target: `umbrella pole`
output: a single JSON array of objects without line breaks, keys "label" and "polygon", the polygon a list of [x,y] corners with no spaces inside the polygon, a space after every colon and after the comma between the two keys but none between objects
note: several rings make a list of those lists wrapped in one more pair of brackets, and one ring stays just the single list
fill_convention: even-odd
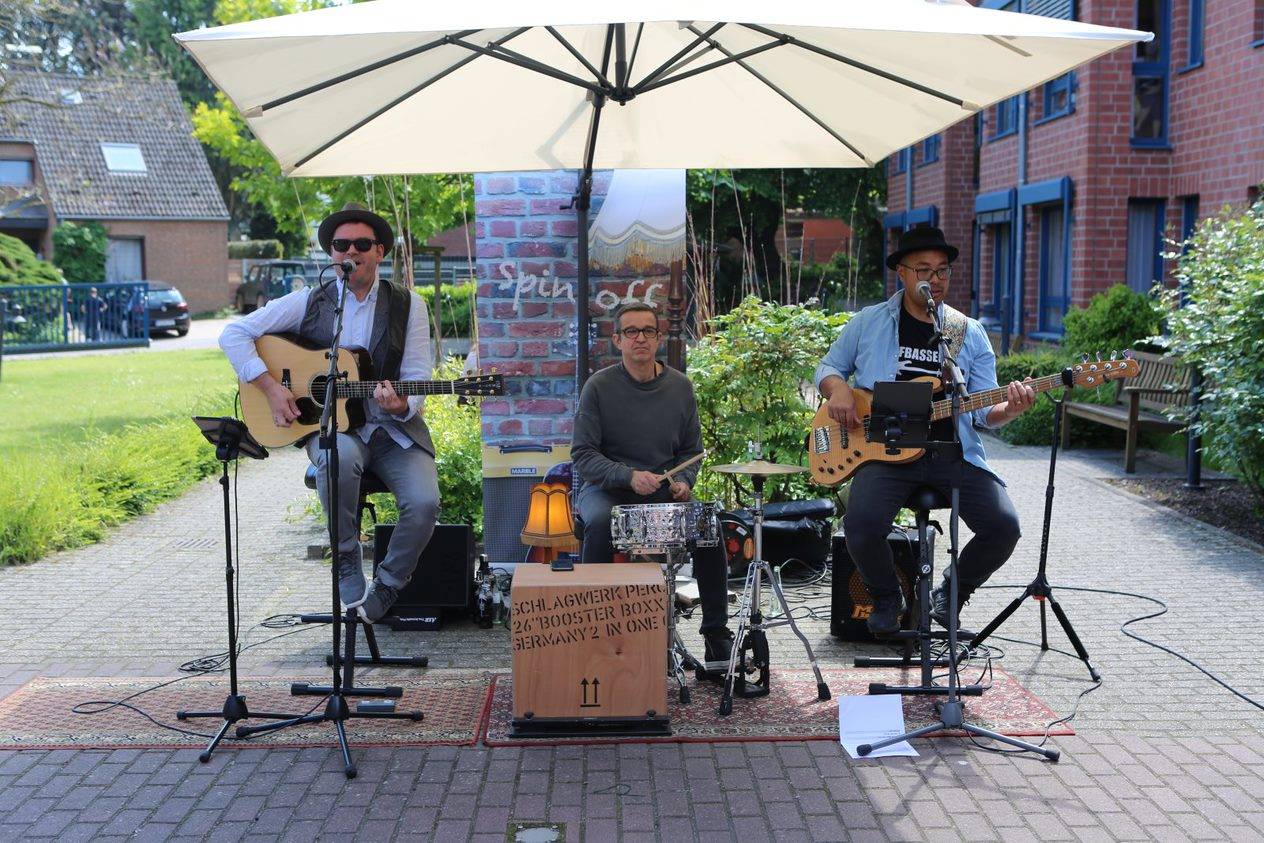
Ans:
[{"label": "umbrella pole", "polygon": [[577,222],[577,338],[577,394],[581,392],[590,372],[590,356],[589,339],[590,325],[589,302],[590,295],[589,278],[588,244],[589,212],[591,200],[595,146],[605,95],[598,94],[593,97],[594,108],[586,144],[583,168],[580,173],[575,201]]}]

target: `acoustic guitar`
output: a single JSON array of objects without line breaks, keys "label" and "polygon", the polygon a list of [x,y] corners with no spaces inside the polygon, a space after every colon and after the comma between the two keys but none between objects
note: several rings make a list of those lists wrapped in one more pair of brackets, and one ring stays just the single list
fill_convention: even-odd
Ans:
[{"label": "acoustic guitar", "polygon": [[[294,394],[301,415],[288,428],[274,424],[271,408],[264,393],[250,384],[242,383],[240,390],[242,417],[256,439],[266,447],[277,447],[291,444],[318,430],[327,390],[328,372],[327,349],[284,335],[267,335],[256,340],[256,350],[271,375]],[[367,351],[355,348],[339,348],[338,371],[346,373],[348,379],[339,381],[335,387],[335,411],[340,431],[359,429],[365,421],[363,403],[359,399],[371,397],[379,381],[359,379],[361,371],[372,371],[371,357]],[[483,374],[452,380],[401,380],[392,382],[395,391],[402,396],[449,394],[472,397],[505,395],[505,385],[501,374]]]},{"label": "acoustic guitar", "polygon": [[[885,443],[880,437],[871,441],[870,432],[872,393],[866,389],[853,389],[856,413],[863,427],[844,429],[828,415],[828,406],[823,403],[814,416],[809,433],[808,448],[810,476],[816,484],[834,486],[847,480],[862,466],[871,462],[906,463],[920,458],[926,451],[921,448],[904,448],[888,455]],[[1026,383],[1038,393],[1067,386],[1096,387],[1110,381],[1134,377],[1140,372],[1140,365],[1134,358],[1085,361],[1056,374],[1035,379]],[[972,393],[960,401],[961,414],[1003,403],[1007,398],[1006,387]],[[931,422],[951,417],[951,398],[932,402]],[[939,378],[928,376],[915,379],[932,383],[932,393],[941,386]]]}]

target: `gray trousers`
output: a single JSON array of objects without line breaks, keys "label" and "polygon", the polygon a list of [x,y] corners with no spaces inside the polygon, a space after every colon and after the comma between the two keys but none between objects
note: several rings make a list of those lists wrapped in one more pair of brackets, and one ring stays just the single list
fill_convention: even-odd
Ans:
[{"label": "gray trousers", "polygon": [[[438,516],[439,498],[435,460],[415,445],[406,449],[400,447],[385,429],[377,428],[366,445],[356,434],[338,433],[339,480],[339,504],[338,521],[340,557],[360,560],[359,523],[358,502],[361,476],[367,468],[379,477],[395,497],[399,513],[399,521],[392,534],[386,557],[379,566],[375,576],[385,584],[401,590],[408,583],[418,562],[420,554],[430,540]],[[327,470],[328,452],[319,447],[318,437],[313,437],[306,446],[309,457],[317,469],[317,490],[323,507],[329,512],[329,494]]]},{"label": "gray trousers", "polygon": [[[948,498],[954,465],[937,459],[924,457],[909,464],[872,463],[861,468],[853,478],[844,519],[846,545],[862,579],[873,597],[893,593],[900,590],[888,537],[892,522],[912,492],[921,485],[936,487]],[[960,570],[959,588],[963,594],[970,594],[1009,559],[1021,535],[1018,515],[1004,487],[995,476],[963,460],[960,490],[959,519],[975,533],[961,551],[958,562]],[[940,514],[946,531],[948,514],[946,510]]]}]

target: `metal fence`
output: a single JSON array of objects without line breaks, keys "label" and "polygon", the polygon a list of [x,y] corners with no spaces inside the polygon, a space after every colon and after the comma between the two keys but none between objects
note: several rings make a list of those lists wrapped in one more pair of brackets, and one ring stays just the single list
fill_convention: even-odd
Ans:
[{"label": "metal fence", "polygon": [[0,286],[0,311],[3,321],[3,354],[94,348],[145,346],[149,344],[149,315],[146,298],[148,289],[147,281],[122,283]]}]

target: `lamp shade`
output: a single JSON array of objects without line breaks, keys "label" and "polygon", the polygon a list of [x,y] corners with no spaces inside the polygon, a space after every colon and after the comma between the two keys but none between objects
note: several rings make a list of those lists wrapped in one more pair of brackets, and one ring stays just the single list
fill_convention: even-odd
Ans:
[{"label": "lamp shade", "polygon": [[648,169],[644,170],[616,170],[604,201],[590,230],[590,261],[612,270],[626,265],[637,271],[643,271],[655,264],[665,265],[684,258],[686,226],[685,211],[685,171],[681,169]]},{"label": "lamp shade", "polygon": [[559,483],[537,483],[531,488],[528,515],[521,533],[522,544],[541,547],[576,549],[578,545],[573,533],[572,514],[569,497],[569,486]]}]

